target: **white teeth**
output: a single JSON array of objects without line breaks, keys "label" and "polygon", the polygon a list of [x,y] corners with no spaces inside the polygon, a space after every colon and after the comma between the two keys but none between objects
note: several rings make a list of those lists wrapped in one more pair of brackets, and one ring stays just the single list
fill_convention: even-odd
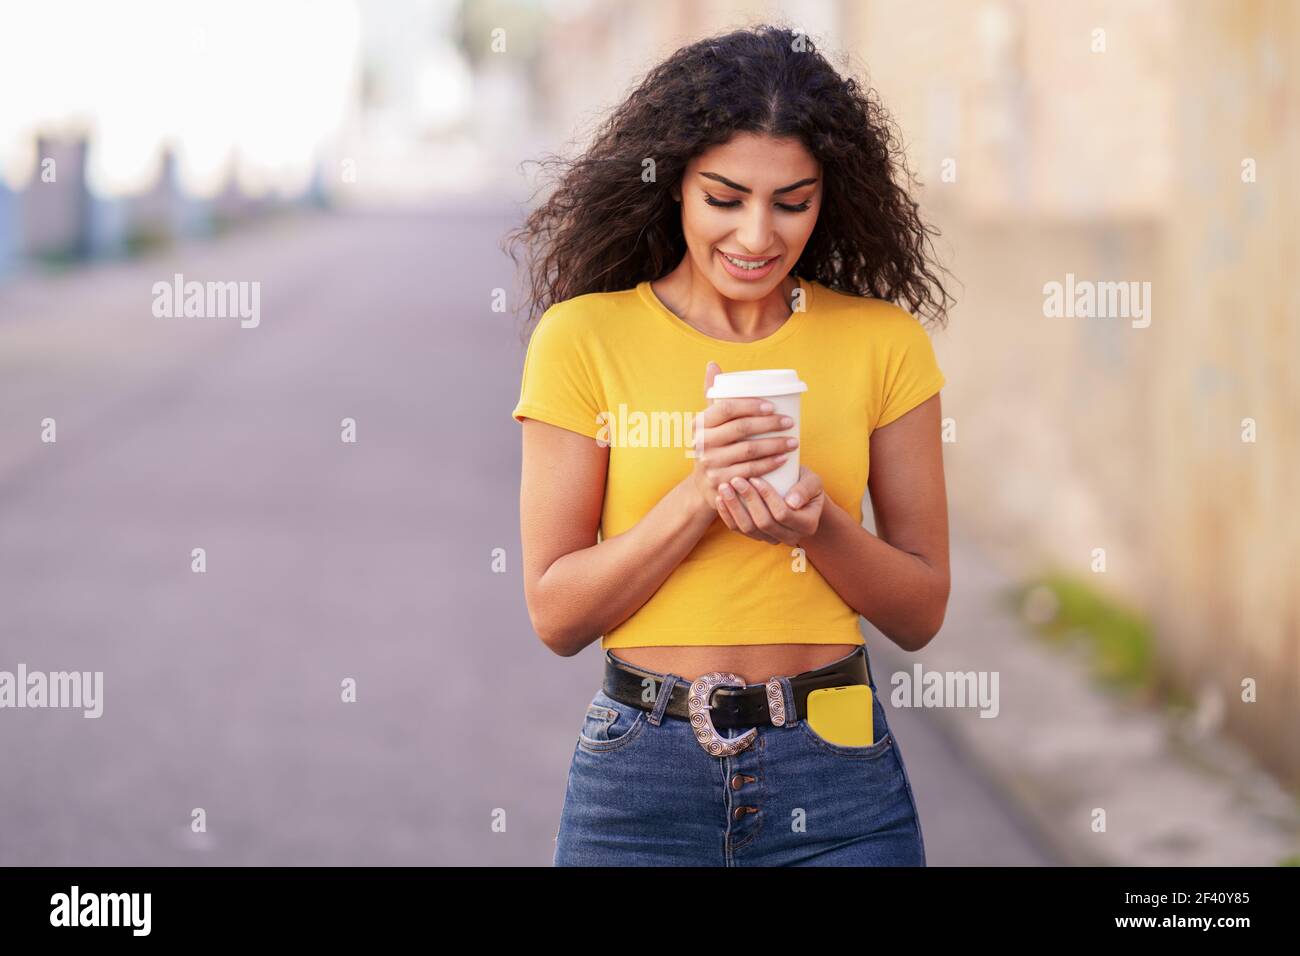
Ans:
[{"label": "white teeth", "polygon": [[753,262],[741,261],[724,254],[722,254],[726,260],[741,269],[750,270],[758,269],[764,267],[773,260],[770,259],[764,260],[758,262]]}]

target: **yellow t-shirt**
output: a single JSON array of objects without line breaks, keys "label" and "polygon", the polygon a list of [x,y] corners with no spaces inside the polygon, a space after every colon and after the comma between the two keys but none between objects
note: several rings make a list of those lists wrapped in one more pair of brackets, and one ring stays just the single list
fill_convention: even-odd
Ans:
[{"label": "yellow t-shirt", "polygon": [[[724,372],[793,367],[808,386],[801,403],[800,462],[819,475],[829,496],[860,523],[869,472],[869,435],[937,393],[945,382],[924,327],[910,313],[888,302],[841,293],[802,277],[803,303],[773,334],[751,343],[710,338],[666,309],[646,280],[629,290],[579,295],[545,310],[527,348],[515,419],[533,418],[583,434],[609,445],[609,462],[600,530],[604,540],[630,529],[693,467],[693,416],[710,404],[704,395],[705,366],[714,359]],[[719,518],[644,605],[601,639],[603,649],[639,646],[862,643],[857,614],[796,549],[760,542],[728,528]]]}]

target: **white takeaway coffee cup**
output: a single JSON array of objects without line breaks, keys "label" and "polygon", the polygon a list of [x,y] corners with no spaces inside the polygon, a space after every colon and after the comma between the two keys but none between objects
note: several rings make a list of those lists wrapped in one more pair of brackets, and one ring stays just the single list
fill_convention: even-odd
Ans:
[{"label": "white takeaway coffee cup", "polygon": [[[775,407],[771,414],[788,416],[794,420],[791,428],[757,433],[754,438],[777,436],[800,437],[801,394],[808,389],[807,384],[801,381],[795,369],[762,369],[753,371],[721,372],[716,374],[712,386],[706,391],[706,397],[712,401],[727,398],[765,398]],[[799,446],[788,452],[789,457],[776,469],[759,476],[769,483],[778,494],[784,497],[797,481],[799,473]]]}]

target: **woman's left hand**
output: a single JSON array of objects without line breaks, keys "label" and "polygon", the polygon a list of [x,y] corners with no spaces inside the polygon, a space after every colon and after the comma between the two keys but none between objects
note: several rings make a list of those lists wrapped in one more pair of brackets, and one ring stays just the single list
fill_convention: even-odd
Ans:
[{"label": "woman's left hand", "polygon": [[719,485],[715,504],[722,520],[730,529],[764,542],[794,546],[817,531],[825,499],[822,483],[818,475],[801,464],[799,478],[783,500],[763,478],[735,478],[730,485]]}]

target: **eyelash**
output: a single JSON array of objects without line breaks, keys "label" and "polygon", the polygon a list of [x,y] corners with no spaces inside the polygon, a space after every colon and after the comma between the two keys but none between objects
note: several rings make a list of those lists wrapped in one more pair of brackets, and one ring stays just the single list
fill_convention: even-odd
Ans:
[{"label": "eyelash", "polygon": [[[720,208],[734,208],[740,204],[740,200],[735,200],[728,202],[719,202],[707,193],[703,193],[706,204]],[[810,208],[811,204],[811,200],[807,200],[797,206],[777,203],[778,207],[787,212],[803,212]]]}]

